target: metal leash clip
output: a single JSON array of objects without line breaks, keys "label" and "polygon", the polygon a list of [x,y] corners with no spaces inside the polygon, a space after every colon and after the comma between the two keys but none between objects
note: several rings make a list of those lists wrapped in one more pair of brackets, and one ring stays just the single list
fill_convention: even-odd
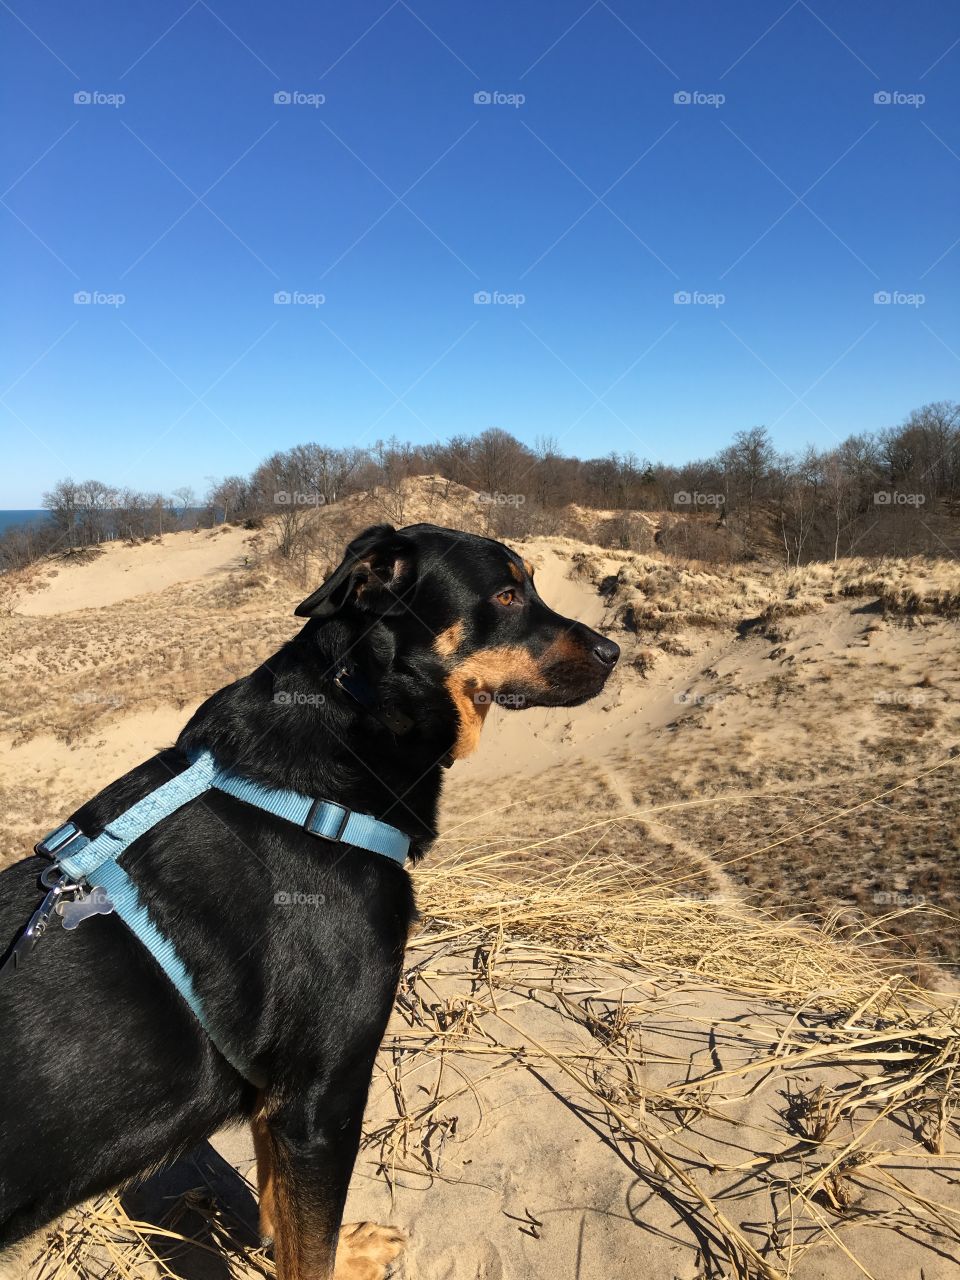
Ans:
[{"label": "metal leash clip", "polygon": [[16,942],[0,969],[0,975],[9,970],[16,972],[44,934],[64,894],[80,887],[69,882],[65,873],[57,866],[52,866],[44,870],[40,877],[40,883],[48,891],[40,905],[32,915],[25,929]]}]

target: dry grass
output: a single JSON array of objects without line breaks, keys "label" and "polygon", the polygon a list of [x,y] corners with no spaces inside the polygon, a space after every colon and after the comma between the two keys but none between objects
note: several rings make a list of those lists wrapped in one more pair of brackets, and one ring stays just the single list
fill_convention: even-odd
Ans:
[{"label": "dry grass", "polygon": [[[451,1196],[487,1138],[492,1082],[523,1075],[564,1096],[589,1137],[598,1125],[627,1168],[688,1223],[676,1239],[701,1250],[703,1275],[781,1280],[797,1273],[812,1252],[841,1261],[853,1258],[863,1230],[888,1231],[944,1252],[960,1245],[957,1207],[931,1193],[927,1170],[956,1168],[960,1092],[960,1009],[877,967],[868,956],[835,934],[767,921],[736,908],[677,900],[666,890],[637,884],[624,864],[583,862],[520,885],[514,878],[518,851],[498,851],[478,857],[453,856],[416,874],[427,926],[410,957],[393,1024],[380,1056],[358,1169],[395,1189],[434,1186],[433,1196]],[[271,1274],[270,1260],[248,1243],[248,1228],[200,1187],[176,1199],[162,1225],[132,1221],[115,1195],[97,1202],[47,1237],[36,1278],[181,1276],[180,1262],[198,1277],[211,1254],[238,1280]],[[745,1229],[742,1203],[776,1184],[776,1212]],[[677,1030],[713,1046],[693,1072],[676,1053]],[[533,1032],[526,1014],[534,1006],[553,1017],[551,1036]],[[711,1008],[705,978],[733,1002],[729,1015]],[[535,1236],[542,1224],[530,1210],[525,1230]],[[710,1176],[703,1169],[704,1149],[713,1152]]]},{"label": "dry grass", "polygon": [[46,617],[0,616],[0,642],[5,656],[0,677],[0,732],[8,734],[16,745],[44,732],[64,741],[75,741],[116,717],[162,705],[191,707],[227,682],[249,672],[299,629],[291,614],[289,589],[276,587],[265,575],[253,569],[237,572],[214,584],[171,587],[144,602],[128,600],[109,607]]},{"label": "dry grass", "polygon": [[825,602],[841,596],[876,599],[884,611],[894,616],[923,614],[954,617],[960,613],[960,568],[952,561],[920,558],[871,560],[852,558],[785,569],[769,561],[719,567],[704,562],[637,553],[592,550],[571,552],[575,573],[593,582],[615,610],[617,618],[629,631],[655,634],[690,628],[732,627],[754,615],[764,621],[800,616],[823,608]]},{"label": "dry grass", "polygon": [[[767,1278],[842,1273],[888,1280],[895,1273],[863,1259],[913,1242],[908,1274],[918,1274],[926,1256],[956,1257],[960,1015],[954,1002],[923,987],[932,965],[960,955],[956,761],[944,750],[958,731],[953,680],[948,654],[960,580],[952,564],[850,561],[785,572],[752,564],[716,570],[698,563],[581,548],[556,538],[581,580],[600,588],[615,617],[640,636],[628,659],[646,691],[664,669],[694,676],[697,647],[749,620],[751,643],[770,647],[755,663],[703,684],[724,694],[718,702],[674,706],[669,675],[662,691],[672,717],[643,740],[546,771],[516,801],[486,815],[459,793],[464,822],[447,821],[437,854],[415,872],[425,928],[414,949],[377,1069],[358,1174],[395,1190],[427,1186],[456,1204],[488,1143],[498,1081],[520,1078],[531,1099],[548,1086],[582,1122],[584,1142],[609,1151],[669,1214],[656,1227],[699,1255],[691,1263],[699,1275]],[[62,739],[87,734],[144,705],[189,705],[270,654],[293,629],[289,589],[260,568],[209,584],[169,588],[140,611],[128,605],[53,618],[0,618],[0,638],[8,647],[0,704],[18,709],[9,723],[22,743],[44,731]],[[35,1280],[272,1275],[272,1262],[253,1245],[244,1216],[200,1179],[156,1221],[141,1221],[114,1195],[80,1211],[44,1237],[35,1262]],[[878,620],[863,619],[829,652],[803,627],[837,620],[841,601],[860,597],[879,602]],[[882,646],[905,620],[925,647],[908,679]],[[677,1048],[676,1035],[699,1046],[696,1070]],[[534,1008],[553,1019],[546,1034],[529,1016]],[[519,1228],[535,1237],[542,1227],[533,1213]]]},{"label": "dry grass", "polygon": [[250,1242],[249,1225],[241,1222],[202,1185],[175,1198],[159,1222],[142,1221],[130,1216],[118,1194],[110,1193],[67,1216],[46,1240],[30,1266],[31,1280],[182,1280],[185,1265],[188,1275],[206,1274],[232,1280],[252,1280],[276,1275],[271,1257]]},{"label": "dry grass", "polygon": [[[875,983],[879,966],[864,953],[837,944],[844,931],[835,924],[817,930],[749,911],[736,902],[710,901],[684,895],[668,884],[650,884],[625,860],[592,852],[570,865],[559,865],[531,876],[522,856],[530,850],[518,849],[471,856],[460,854],[423,867],[417,873],[418,901],[436,942],[459,938],[477,931],[523,937],[537,943],[541,954],[637,968],[647,973],[688,974],[735,987],[744,993],[802,1004],[819,998],[856,1004]],[[549,840],[554,851],[563,845],[562,836]],[[590,831],[573,837],[590,844]]]}]

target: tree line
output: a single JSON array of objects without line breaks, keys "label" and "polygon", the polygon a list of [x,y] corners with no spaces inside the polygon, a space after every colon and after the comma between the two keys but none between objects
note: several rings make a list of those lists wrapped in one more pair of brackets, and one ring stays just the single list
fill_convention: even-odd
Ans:
[{"label": "tree line", "polygon": [[[168,496],[117,489],[98,481],[61,480],[42,498],[51,520],[9,530],[0,540],[0,570],[19,566],[53,551],[82,549],[110,539],[142,540],[176,529],[210,527],[223,521],[257,527],[269,523],[280,557],[296,557],[315,522],[311,512],[357,493],[376,492],[386,516],[402,524],[407,480],[431,474],[477,493],[490,533],[515,537],[530,533],[565,533],[636,550],[655,545],[663,552],[717,561],[775,555],[789,566],[855,554],[942,554],[953,550],[951,532],[960,513],[960,404],[941,400],[914,411],[900,425],[850,437],[831,449],[778,453],[764,426],[741,431],[716,455],[676,466],[622,452],[588,460],[563,454],[557,441],[545,436],[530,447],[499,427],[422,446],[393,439],[367,447],[335,448],[311,442],[273,453],[249,474],[214,480],[200,502],[187,486]],[[645,513],[662,513],[659,520],[642,519]]]}]

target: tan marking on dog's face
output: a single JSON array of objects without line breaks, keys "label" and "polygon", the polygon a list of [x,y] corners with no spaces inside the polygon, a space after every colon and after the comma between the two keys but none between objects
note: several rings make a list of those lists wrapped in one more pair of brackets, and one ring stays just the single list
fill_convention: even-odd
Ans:
[{"label": "tan marking on dog's face", "polygon": [[508,560],[508,570],[511,576],[519,583],[521,583],[523,579],[523,575],[519,567],[515,564],[513,560]]},{"label": "tan marking on dog's face", "polygon": [[541,668],[545,669],[557,661],[588,661],[588,657],[582,645],[576,641],[569,632],[563,632],[554,639],[542,655],[540,659]]},{"label": "tan marking on dog's face", "polygon": [[463,643],[464,633],[464,625],[462,621],[457,621],[436,636],[433,647],[436,653],[443,658],[451,657]]},{"label": "tan marking on dog's face", "polygon": [[455,666],[448,676],[445,683],[457,709],[460,722],[459,731],[452,753],[453,759],[462,759],[477,749],[486,715],[498,690],[511,680],[534,688],[543,683],[539,663],[526,649],[510,646],[500,646],[479,651]]},{"label": "tan marking on dog's face", "polygon": [[530,561],[524,559],[523,562],[524,567],[528,575],[532,580],[535,572],[535,568]]}]

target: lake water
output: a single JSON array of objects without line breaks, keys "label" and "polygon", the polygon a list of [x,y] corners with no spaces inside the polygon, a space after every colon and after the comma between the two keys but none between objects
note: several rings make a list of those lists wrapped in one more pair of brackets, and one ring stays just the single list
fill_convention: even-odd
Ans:
[{"label": "lake water", "polygon": [[0,510],[0,534],[4,533],[10,527],[16,525],[30,523],[49,518],[50,513],[45,510]]}]

